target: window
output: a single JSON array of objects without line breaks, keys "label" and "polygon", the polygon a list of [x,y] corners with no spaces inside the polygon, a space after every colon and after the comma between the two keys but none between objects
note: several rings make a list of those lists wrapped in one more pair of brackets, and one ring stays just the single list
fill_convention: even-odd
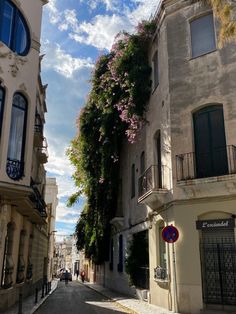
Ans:
[{"label": "window", "polygon": [[13,282],[14,263],[13,260],[12,256],[13,246],[14,230],[15,226],[14,223],[8,223],[7,228],[7,234],[5,240],[5,246],[3,258],[2,278],[1,286],[6,289],[10,288],[12,286]]},{"label": "window", "polygon": [[19,283],[23,282],[25,278],[24,275],[25,268],[24,253],[24,248],[26,232],[25,230],[22,230],[20,234],[19,248],[18,257],[17,277],[16,282]]},{"label": "window", "polygon": [[4,90],[0,85],[0,135],[1,137],[2,123],[3,119],[4,103],[4,97],[5,95]]},{"label": "window", "polygon": [[117,266],[118,273],[119,272],[123,272],[123,236],[121,235],[119,235],[119,262]]},{"label": "window", "polygon": [[16,6],[9,0],[2,0],[0,4],[0,40],[5,44],[13,51],[20,55],[25,55],[28,53],[30,46],[30,39],[29,30],[23,16]]},{"label": "window", "polygon": [[167,264],[166,253],[166,246],[165,242],[162,237],[162,231],[164,227],[164,223],[163,221],[158,225],[159,231],[159,263],[160,267],[166,269]]},{"label": "window", "polygon": [[196,170],[196,174],[197,178],[202,178],[207,177],[218,176],[228,174],[228,164],[226,143],[225,136],[223,109],[222,105],[211,105],[199,110],[193,115],[194,129],[195,153]]},{"label": "window", "polygon": [[131,170],[131,198],[134,198],[135,196],[135,164],[133,164]]},{"label": "window", "polygon": [[110,246],[110,259],[109,268],[112,272],[113,270],[114,256],[114,243],[113,239],[111,239]]},{"label": "window", "polygon": [[156,153],[157,159],[156,157],[157,163],[157,170],[158,172],[157,177],[158,181],[157,184],[158,188],[162,188],[162,163],[161,146],[161,134],[160,130],[158,130],[155,136],[156,138]]},{"label": "window", "polygon": [[190,23],[191,36],[192,56],[194,58],[210,52],[215,50],[216,49],[214,25],[213,14],[210,14],[203,16],[194,20]]},{"label": "window", "polygon": [[158,58],[158,53],[157,50],[154,54],[152,61],[152,65],[153,77],[153,90],[158,86],[159,82],[159,75]]},{"label": "window", "polygon": [[162,231],[164,227],[164,223],[162,220],[157,226],[158,241],[159,245],[158,258],[158,265],[154,270],[154,276],[155,280],[159,280],[164,281],[162,280],[167,280],[167,263],[166,246],[165,242],[162,237]]},{"label": "window", "polygon": [[140,174],[142,175],[144,173],[145,169],[145,154],[144,150],[141,154],[140,159]]},{"label": "window", "polygon": [[6,170],[9,177],[14,180],[19,180],[23,176],[24,168],[24,151],[26,130],[27,112],[27,103],[25,98],[20,94],[16,93],[13,98],[12,112],[11,117],[11,121],[10,134],[8,148],[8,154],[7,165]]}]

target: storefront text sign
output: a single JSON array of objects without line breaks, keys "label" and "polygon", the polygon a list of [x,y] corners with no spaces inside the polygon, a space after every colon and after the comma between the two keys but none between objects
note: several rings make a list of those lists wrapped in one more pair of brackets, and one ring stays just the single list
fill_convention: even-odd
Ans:
[{"label": "storefront text sign", "polygon": [[230,218],[231,219],[222,219],[210,220],[206,220],[196,221],[196,228],[199,229],[203,230],[204,229],[211,229],[234,228],[235,226],[235,220]]}]

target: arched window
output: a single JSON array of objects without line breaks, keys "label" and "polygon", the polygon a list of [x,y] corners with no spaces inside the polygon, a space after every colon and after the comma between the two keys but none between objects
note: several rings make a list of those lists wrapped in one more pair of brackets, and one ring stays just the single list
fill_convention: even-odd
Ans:
[{"label": "arched window", "polygon": [[165,241],[163,240],[162,235],[162,231],[165,226],[163,221],[162,221],[158,224],[158,228],[159,246],[159,263],[160,267],[166,269],[167,265],[166,247]]},{"label": "arched window", "polygon": [[123,235],[121,235],[123,234],[119,235],[119,262],[117,266],[118,273],[119,272],[123,272]]},{"label": "arched window", "polygon": [[109,268],[112,272],[113,270],[114,256],[114,243],[113,239],[111,239],[110,246],[110,259]]},{"label": "arched window", "polygon": [[5,240],[5,247],[3,259],[2,279],[1,286],[6,289],[11,287],[13,283],[13,279],[12,276],[14,269],[14,264],[12,256],[13,247],[14,229],[14,224],[12,223],[8,223],[7,228],[7,234]]},{"label": "arched window", "polygon": [[156,143],[156,153],[157,171],[158,171],[157,176],[158,182],[157,184],[158,188],[162,188],[162,157],[161,140],[161,132],[159,129],[156,133],[155,137]]},{"label": "arched window", "polygon": [[13,51],[20,55],[25,55],[28,53],[30,46],[30,39],[29,30],[25,20],[22,14],[16,6],[9,0],[2,0],[0,3],[0,40],[5,44]]},{"label": "arched window", "polygon": [[25,242],[26,232],[25,230],[22,230],[20,234],[19,248],[18,257],[17,277],[16,282],[19,283],[23,282],[25,277],[24,276],[25,267],[24,254],[24,246]]},{"label": "arched window", "polygon": [[134,198],[135,196],[135,164],[132,164],[131,171],[131,198]]},{"label": "arched window", "polygon": [[24,151],[26,131],[27,113],[27,102],[25,98],[20,94],[16,93],[13,98],[12,112],[11,117],[11,123],[9,141],[8,148],[8,152],[7,165],[6,170],[9,177],[14,180],[19,180],[23,176],[24,170]]},{"label": "arched window", "polygon": [[142,175],[144,173],[145,169],[145,152],[143,151],[140,156],[140,174]]},{"label": "arched window", "polygon": [[202,178],[207,177],[218,176],[228,174],[228,165],[224,122],[223,109],[223,105],[211,105],[199,110],[193,114],[194,130],[195,151],[196,173],[197,178]]},{"label": "arched window", "polygon": [[0,85],[0,135],[1,137],[2,123],[3,119],[4,105],[5,91]]}]

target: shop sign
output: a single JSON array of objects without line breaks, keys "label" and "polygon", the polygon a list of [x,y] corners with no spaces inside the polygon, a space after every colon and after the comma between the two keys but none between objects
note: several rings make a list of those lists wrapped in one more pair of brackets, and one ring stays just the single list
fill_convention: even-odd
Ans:
[{"label": "shop sign", "polygon": [[196,221],[196,229],[202,230],[211,229],[221,229],[234,228],[235,226],[235,220],[231,218],[227,219],[223,219],[207,220],[202,220]]}]

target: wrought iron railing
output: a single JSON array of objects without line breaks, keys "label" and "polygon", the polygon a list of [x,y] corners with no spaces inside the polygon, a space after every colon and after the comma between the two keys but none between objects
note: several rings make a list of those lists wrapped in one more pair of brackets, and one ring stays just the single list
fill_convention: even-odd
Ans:
[{"label": "wrought iron railing", "polygon": [[236,146],[232,145],[229,145],[224,147],[218,148],[208,153],[200,154],[197,155],[193,152],[181,154],[176,156],[176,173],[177,181],[189,180],[194,179],[225,175],[232,174],[236,174]]},{"label": "wrought iron railing", "polygon": [[43,125],[41,124],[35,124],[34,129],[35,133],[43,134]]},{"label": "wrought iron railing", "polygon": [[41,194],[36,186],[36,185],[32,178],[31,181],[31,187],[33,191],[32,192],[30,196],[30,200],[34,203],[35,207],[40,213],[41,216],[43,217],[47,217],[46,208],[46,204]]},{"label": "wrought iron railing", "polygon": [[152,190],[164,189],[168,188],[167,184],[169,177],[170,172],[168,167],[163,165],[160,167],[157,165],[153,165],[149,167],[139,179],[138,184],[138,196],[140,197]]},{"label": "wrought iron railing", "polygon": [[18,180],[22,178],[24,174],[24,162],[17,160],[8,158],[7,160],[6,169],[7,175],[13,180]]},{"label": "wrought iron railing", "polygon": [[38,151],[42,154],[46,156],[47,159],[48,157],[48,152],[47,148],[48,146],[46,138],[44,136],[42,146],[40,147],[38,147]]}]

